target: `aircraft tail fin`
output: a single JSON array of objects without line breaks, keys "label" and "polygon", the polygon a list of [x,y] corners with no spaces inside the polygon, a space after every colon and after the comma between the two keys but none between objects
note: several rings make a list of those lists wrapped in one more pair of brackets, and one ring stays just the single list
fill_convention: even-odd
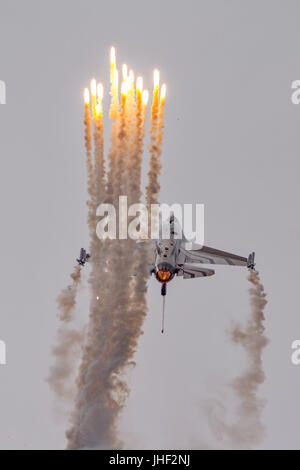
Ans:
[{"label": "aircraft tail fin", "polygon": [[251,252],[253,253],[250,253],[248,257],[247,264],[248,269],[256,270],[255,269],[255,252]]}]

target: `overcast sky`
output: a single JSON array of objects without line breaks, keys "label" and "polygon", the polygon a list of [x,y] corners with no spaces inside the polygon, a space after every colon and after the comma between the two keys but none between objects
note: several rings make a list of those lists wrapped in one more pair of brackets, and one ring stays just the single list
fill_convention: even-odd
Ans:
[{"label": "overcast sky", "polygon": [[[291,342],[300,338],[299,293],[299,233],[300,107],[291,103],[291,82],[300,78],[299,42],[299,2],[270,0],[124,1],[28,1],[0,0],[0,80],[6,81],[7,105],[0,105],[1,279],[0,339],[7,344],[7,366],[0,366],[0,448],[64,448],[67,416],[55,410],[55,400],[45,381],[51,362],[51,349],[58,325],[55,300],[61,288],[65,286],[80,247],[87,245],[85,160],[83,146],[82,89],[93,76],[104,82],[108,106],[109,46],[116,45],[119,63],[126,62],[145,78],[146,85],[150,87],[153,67],[158,67],[167,88],[161,200],[165,202],[205,203],[205,244],[246,256],[256,250],[257,263],[268,297],[266,312],[266,332],[271,341],[264,354],[265,383],[259,392],[268,401],[262,417],[266,427],[266,437],[260,448],[300,448],[299,417],[300,366],[291,364]],[[128,447],[150,448],[218,446],[210,435],[203,418],[202,405],[210,397],[219,396],[228,408],[235,402],[226,384],[243,370],[244,359],[239,348],[230,344],[227,333],[233,320],[246,318],[249,310],[247,272],[243,269],[224,266],[211,278],[186,281],[179,278],[171,282],[167,298],[166,335],[160,335],[161,309],[160,287],[154,279],[150,281],[148,314],[137,355],[137,366],[130,378],[132,392],[120,424]],[[88,316],[88,299],[86,281],[77,307],[82,323]]]}]

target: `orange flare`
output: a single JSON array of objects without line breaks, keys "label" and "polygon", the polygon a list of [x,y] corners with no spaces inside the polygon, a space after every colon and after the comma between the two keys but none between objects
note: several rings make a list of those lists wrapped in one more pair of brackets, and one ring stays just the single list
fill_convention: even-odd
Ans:
[{"label": "orange flare", "polygon": [[92,79],[90,84],[91,94],[92,96],[96,96],[96,88],[97,90],[96,80],[94,79]]},{"label": "orange flare", "polygon": [[102,107],[100,103],[98,103],[95,107],[95,113],[96,117],[100,117],[100,116],[102,112]]},{"label": "orange flare", "polygon": [[121,93],[124,97],[125,96],[127,95],[128,87],[126,82],[124,81],[123,80],[121,87]]},{"label": "orange flare", "polygon": [[122,72],[123,80],[126,80],[128,75],[128,69],[127,64],[124,63],[122,66]]},{"label": "orange flare", "polygon": [[139,77],[137,77],[136,85],[136,89],[141,93],[143,92],[143,79],[140,75]]},{"label": "orange flare", "polygon": [[156,89],[159,85],[160,76],[159,75],[159,70],[155,69],[153,73],[153,76],[154,86]]},{"label": "orange flare", "polygon": [[111,64],[115,64],[116,62],[116,56],[115,47],[111,47],[110,54],[110,60]]},{"label": "orange flare", "polygon": [[144,106],[148,106],[147,105],[149,98],[149,91],[147,90],[143,90],[142,95],[142,102]]},{"label": "orange flare", "polygon": [[161,88],[161,99],[164,100],[166,96],[166,84],[164,83]]},{"label": "orange flare", "polygon": [[103,87],[102,83],[98,83],[97,88],[97,96],[100,101],[102,101],[103,97]]},{"label": "orange flare", "polygon": [[134,73],[132,69],[131,71],[130,69],[128,79],[131,86],[134,82]]}]

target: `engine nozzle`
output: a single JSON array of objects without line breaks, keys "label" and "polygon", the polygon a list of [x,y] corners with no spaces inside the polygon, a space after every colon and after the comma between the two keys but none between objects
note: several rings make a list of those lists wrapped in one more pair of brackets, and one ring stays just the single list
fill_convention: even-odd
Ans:
[{"label": "engine nozzle", "polygon": [[156,274],[156,277],[159,282],[164,283],[169,282],[171,279],[172,273],[168,270],[159,269]]}]

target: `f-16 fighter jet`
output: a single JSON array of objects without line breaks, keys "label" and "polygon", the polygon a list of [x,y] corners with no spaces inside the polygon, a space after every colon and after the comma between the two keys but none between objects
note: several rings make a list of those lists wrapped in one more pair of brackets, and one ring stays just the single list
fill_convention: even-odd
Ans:
[{"label": "f-16 fighter jet", "polygon": [[[181,276],[185,279],[212,276],[216,272],[213,270],[200,265],[218,265],[243,266],[253,270],[255,265],[254,261],[255,255],[253,251],[247,258],[210,247],[192,244],[191,250],[186,248],[187,241],[183,236],[178,239],[178,235],[181,228],[176,218],[172,214],[166,223],[170,224],[170,237],[166,239],[160,239],[155,244],[154,257],[155,261],[151,267],[151,272],[161,284],[161,293],[165,298],[167,284],[176,276]],[[164,306],[163,308],[163,317],[164,315]]]},{"label": "f-16 fighter jet", "polygon": [[75,260],[77,261],[79,265],[84,266],[87,261],[88,261],[90,257],[90,253],[89,255],[84,248],[81,248],[80,252],[80,256]]}]

